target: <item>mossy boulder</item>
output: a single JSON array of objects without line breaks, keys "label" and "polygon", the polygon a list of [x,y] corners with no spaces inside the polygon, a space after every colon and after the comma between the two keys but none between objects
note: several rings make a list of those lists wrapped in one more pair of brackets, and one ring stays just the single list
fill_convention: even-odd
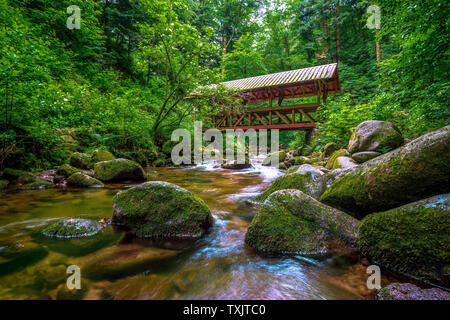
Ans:
[{"label": "mossy boulder", "polygon": [[312,254],[322,254],[328,252],[328,241],[333,240],[339,241],[346,245],[355,246],[358,221],[352,217],[336,209],[329,207],[300,191],[292,190],[281,190],[271,194],[266,200],[250,224],[245,237],[245,243],[261,252],[269,253]]},{"label": "mossy boulder", "polygon": [[338,150],[337,147],[336,143],[332,142],[327,144],[326,144],[323,149],[323,151],[321,157],[324,158],[329,158],[334,152]]},{"label": "mossy boulder", "polygon": [[97,149],[93,151],[91,158],[91,163],[95,164],[95,163],[103,161],[114,160],[116,159],[114,155],[108,151],[107,150],[103,150]]},{"label": "mossy boulder", "polygon": [[351,158],[357,162],[359,163],[363,163],[377,157],[381,155],[381,153],[379,152],[370,151],[366,151],[364,152],[360,152],[352,154]]},{"label": "mossy boulder", "polygon": [[189,238],[194,239],[203,236],[213,224],[213,218],[207,205],[199,198],[190,192],[180,187],[170,183],[158,181],[154,181],[141,184],[124,191],[119,192],[113,199],[113,223],[122,225],[128,228],[136,235],[140,237],[161,238]]},{"label": "mossy boulder", "polygon": [[3,172],[3,178],[4,178],[10,181],[13,181],[20,184],[25,184],[30,183],[36,181],[36,177],[30,173],[22,170],[15,169],[9,168],[5,168]]},{"label": "mossy boulder", "polygon": [[435,195],[450,192],[450,154],[449,150],[450,144],[450,126],[424,135],[403,146],[360,165],[347,172],[332,184],[321,197],[322,202],[353,213],[356,217],[361,218],[372,212],[383,211]]},{"label": "mossy boulder", "polygon": [[246,161],[246,163],[238,163],[238,161],[236,160],[230,160],[232,161],[228,161],[222,164],[221,166],[223,169],[238,170],[246,169],[252,167],[252,165]]},{"label": "mossy boulder", "polygon": [[297,168],[295,172],[286,174],[277,178],[268,189],[267,189],[256,199],[260,201],[264,201],[271,194],[276,191],[286,189],[295,189],[300,190],[309,195],[317,199],[318,199],[325,190],[325,184],[323,178],[323,174],[320,170],[316,169],[311,165],[306,164]]},{"label": "mossy boulder", "polygon": [[265,166],[270,166],[272,163],[272,161],[276,161],[275,160],[278,155],[278,163],[280,163],[284,162],[287,156],[286,151],[282,150],[281,151],[275,152],[273,152],[267,155],[267,157],[263,160],[262,165]]},{"label": "mossy boulder", "polygon": [[97,234],[101,229],[105,227],[105,224],[99,222],[94,219],[71,218],[61,220],[51,223],[46,227],[42,230],[42,234],[48,237],[63,238],[74,238],[91,236]]},{"label": "mossy boulder", "polygon": [[334,152],[330,157],[327,162],[325,166],[326,169],[332,169],[334,165],[335,160],[339,157],[344,156],[346,155],[347,151],[346,149],[341,149],[339,150]]},{"label": "mossy boulder", "polygon": [[79,169],[75,168],[68,164],[62,164],[57,170],[56,168],[55,174],[61,176],[62,176],[65,178],[67,178],[73,174],[80,171]]},{"label": "mossy boulder", "polygon": [[67,184],[72,186],[83,187],[104,187],[103,183],[97,179],[93,178],[88,175],[81,172],[77,172],[73,174],[67,179]]},{"label": "mossy boulder", "polygon": [[9,181],[7,180],[0,180],[0,191],[6,189],[6,188],[9,183]]},{"label": "mossy boulder", "polygon": [[333,170],[338,169],[352,168],[357,166],[358,165],[353,159],[349,157],[342,156],[340,157],[339,157],[335,160],[332,168]]},{"label": "mossy boulder", "polygon": [[166,161],[164,159],[160,158],[158,160],[157,158],[154,162],[153,160],[152,166],[155,167],[162,167],[166,165]]},{"label": "mossy boulder", "polygon": [[119,158],[120,159],[99,162],[95,164],[94,172],[95,171],[94,177],[99,180],[106,182],[136,181],[145,181],[146,179],[145,171],[143,169],[139,164],[133,161]]},{"label": "mossy boulder", "polygon": [[91,156],[85,153],[75,152],[70,155],[69,161],[70,165],[76,168],[83,169],[91,169],[93,166],[91,159]]},{"label": "mossy boulder", "polygon": [[450,292],[446,291],[436,288],[423,289],[413,284],[409,283],[392,283],[385,287],[380,289],[377,291],[376,300],[450,300]]},{"label": "mossy boulder", "polygon": [[371,120],[363,122],[357,126],[349,141],[348,149],[351,154],[366,151],[376,151],[380,152],[385,151],[389,151],[398,147],[402,144],[404,140],[401,133],[397,127],[390,122]]},{"label": "mossy boulder", "polygon": [[368,215],[361,222],[358,232],[358,242],[362,253],[370,260],[391,270],[426,280],[448,281],[449,275],[447,271],[450,265],[450,194],[445,194],[419,201],[386,211]]},{"label": "mossy boulder", "polygon": [[37,190],[54,188],[54,184],[50,182],[42,180],[38,180],[40,181],[37,181],[25,184],[22,187],[21,185],[21,189],[26,190]]}]

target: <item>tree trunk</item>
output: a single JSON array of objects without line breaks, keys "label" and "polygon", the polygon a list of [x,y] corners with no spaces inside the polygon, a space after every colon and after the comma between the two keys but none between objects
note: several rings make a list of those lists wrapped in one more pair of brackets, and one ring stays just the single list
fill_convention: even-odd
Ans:
[{"label": "tree trunk", "polygon": [[336,53],[337,63],[339,63],[341,59],[341,50],[340,31],[340,0],[338,0],[336,4]]}]

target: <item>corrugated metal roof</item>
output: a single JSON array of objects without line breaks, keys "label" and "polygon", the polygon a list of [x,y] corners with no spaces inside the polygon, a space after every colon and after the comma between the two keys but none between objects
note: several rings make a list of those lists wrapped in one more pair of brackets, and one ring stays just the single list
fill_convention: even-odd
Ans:
[{"label": "corrugated metal roof", "polygon": [[[220,83],[229,88],[234,88],[244,90],[249,90],[267,87],[277,86],[287,84],[313,80],[326,79],[332,78],[337,66],[337,63],[330,64],[312,67],[300,69],[277,73],[230,81]],[[209,87],[215,87],[215,85]]]}]

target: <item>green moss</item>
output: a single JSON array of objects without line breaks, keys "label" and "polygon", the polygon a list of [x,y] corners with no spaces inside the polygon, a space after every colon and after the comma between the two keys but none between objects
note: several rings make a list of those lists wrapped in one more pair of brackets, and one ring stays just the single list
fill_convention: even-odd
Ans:
[{"label": "green moss", "polygon": [[6,188],[9,183],[9,181],[7,180],[0,180],[0,191],[6,189]]},{"label": "green moss", "polygon": [[175,185],[165,182],[157,181],[155,182],[147,182],[127,190],[119,192],[113,199],[113,222],[127,227],[131,229],[133,233],[141,237],[163,238],[197,238],[203,235],[213,223],[213,219],[210,211],[207,205],[199,198],[188,191]]},{"label": "green moss", "polygon": [[9,168],[5,168],[3,172],[3,178],[4,178],[10,181],[15,181],[22,184],[30,183],[35,181],[36,177],[30,173],[27,172],[22,170],[15,169]]},{"label": "green moss", "polygon": [[101,150],[97,149],[93,151],[91,158],[91,163],[95,164],[95,163],[103,161],[114,160],[116,159],[113,154],[106,150]]},{"label": "green moss", "polygon": [[325,186],[321,175],[313,171],[305,171],[297,172],[298,168],[295,169],[297,170],[293,173],[286,174],[276,179],[269,188],[264,191],[257,199],[258,201],[262,201],[266,199],[269,195],[276,191],[286,189],[295,189],[300,190],[313,197],[318,198],[324,191]]},{"label": "green moss", "polygon": [[55,173],[66,178],[77,172],[79,172],[79,170],[73,167],[68,164],[63,164],[57,169]]},{"label": "green moss", "polygon": [[87,154],[83,153],[76,152],[72,153],[69,159],[69,162],[71,166],[81,169],[91,169],[93,166],[91,161],[91,157]]},{"label": "green moss", "polygon": [[63,238],[71,238],[91,236],[99,232],[105,225],[96,221],[97,220],[91,219],[72,218],[58,221],[50,224],[42,230],[42,234],[48,237]]},{"label": "green moss", "polygon": [[436,196],[387,211],[368,215],[362,220],[358,232],[358,241],[361,252],[371,260],[376,262],[389,269],[424,279],[442,279],[444,268],[450,264],[450,194]]},{"label": "green moss", "polygon": [[54,184],[50,182],[46,181],[34,181],[36,182],[29,183],[22,186],[21,189],[27,190],[38,189],[45,189],[54,188]]},{"label": "green moss", "polygon": [[133,161],[125,159],[115,159],[117,160],[103,161],[95,164],[95,173],[94,177],[99,180],[107,182],[132,181],[145,181],[146,177],[145,173],[142,167],[137,163]]},{"label": "green moss", "polygon": [[347,151],[346,149],[341,149],[339,150],[334,152],[330,157],[326,165],[325,166],[326,169],[332,169],[334,165],[335,161],[337,158],[345,155]]},{"label": "green moss", "polygon": [[73,174],[67,179],[67,184],[69,185],[81,187],[102,187],[104,186],[102,182],[86,174],[79,172],[77,172]]},{"label": "green moss", "polygon": [[282,150],[281,151],[275,152],[273,152],[267,155],[267,156],[263,161],[262,165],[267,166],[269,166],[271,163],[271,159],[272,159],[278,155],[278,163],[280,163],[284,162],[287,156],[286,151]]},{"label": "green moss", "polygon": [[328,239],[335,239],[355,245],[356,239],[357,220],[333,208],[324,205],[298,190],[282,190],[272,194],[264,203],[250,224],[245,237],[245,243],[261,252],[270,253],[291,253],[310,254],[325,253]]},{"label": "green moss", "polygon": [[323,149],[322,156],[320,157],[324,158],[327,158],[331,156],[337,149],[337,147],[336,143],[332,142],[326,144]]},{"label": "green moss", "polygon": [[153,167],[161,167],[165,166],[165,162],[164,159],[159,159],[155,160],[152,164]]}]

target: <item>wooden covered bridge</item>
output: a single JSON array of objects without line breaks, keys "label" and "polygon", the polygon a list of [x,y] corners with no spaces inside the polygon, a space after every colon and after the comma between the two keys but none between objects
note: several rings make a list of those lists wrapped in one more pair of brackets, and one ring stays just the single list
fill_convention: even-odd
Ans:
[{"label": "wooden covered bridge", "polygon": [[[317,112],[322,100],[325,104],[328,94],[335,94],[341,92],[339,77],[336,63],[295,70],[225,82],[221,83],[228,88],[239,89],[245,105],[243,110],[232,112],[223,112],[213,116],[212,121],[214,127],[220,130],[233,129],[268,129],[291,130],[312,130],[319,119]],[[285,99],[317,96],[317,102],[304,104],[281,105]],[[269,102],[269,106],[262,108],[249,108],[248,103]],[[273,101],[277,101],[276,106]]]}]

